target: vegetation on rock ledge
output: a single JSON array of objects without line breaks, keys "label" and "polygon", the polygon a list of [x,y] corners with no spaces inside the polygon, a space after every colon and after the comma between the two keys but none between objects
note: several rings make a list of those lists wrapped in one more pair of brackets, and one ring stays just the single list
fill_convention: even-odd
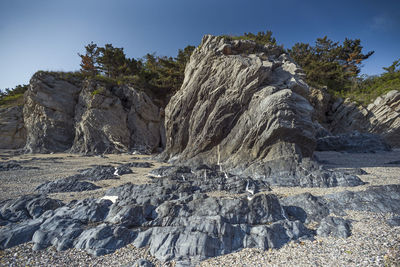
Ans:
[{"label": "vegetation on rock ledge", "polygon": [[15,88],[11,89],[5,89],[5,91],[0,91],[0,108],[5,108],[23,105],[24,100],[23,99],[24,92],[28,89],[28,85],[17,85]]}]

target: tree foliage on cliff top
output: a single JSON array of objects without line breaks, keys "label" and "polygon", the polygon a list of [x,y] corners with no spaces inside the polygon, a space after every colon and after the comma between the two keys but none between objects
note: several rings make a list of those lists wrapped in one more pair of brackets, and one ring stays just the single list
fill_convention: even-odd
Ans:
[{"label": "tree foliage on cliff top", "polygon": [[7,88],[3,91],[0,91],[0,108],[4,108],[16,106],[23,105],[23,96],[29,85],[17,85],[16,87],[11,89]]},{"label": "tree foliage on cliff top", "polygon": [[169,97],[177,91],[183,82],[184,76],[184,69],[195,47],[191,46],[179,50],[177,57],[161,57],[154,54],[147,54],[141,59],[128,58],[125,54],[122,48],[116,48],[111,44],[107,44],[103,47],[96,46],[93,42],[85,46],[86,54],[78,54],[81,58],[81,73],[88,78],[103,81],[107,81],[108,84],[115,85],[127,84],[132,85],[136,88],[146,91],[152,95],[162,105],[166,105]]},{"label": "tree foliage on cliff top", "polygon": [[394,61],[392,65],[388,67],[384,67],[385,72],[378,76],[374,76],[360,77],[355,81],[351,90],[344,91],[336,93],[336,95],[342,97],[351,99],[359,104],[366,105],[374,101],[377,97],[386,93],[393,90],[397,90],[400,91],[400,59],[395,61]]},{"label": "tree foliage on cliff top", "polygon": [[330,91],[346,91],[350,90],[354,79],[357,78],[361,70],[362,62],[370,57],[375,51],[371,51],[364,53],[359,39],[354,40],[346,38],[342,43],[332,41],[326,36],[322,38],[317,38],[314,45],[302,43],[297,43],[290,49],[287,50],[297,64],[301,66],[306,74],[307,83],[312,86],[317,87],[327,86]]}]

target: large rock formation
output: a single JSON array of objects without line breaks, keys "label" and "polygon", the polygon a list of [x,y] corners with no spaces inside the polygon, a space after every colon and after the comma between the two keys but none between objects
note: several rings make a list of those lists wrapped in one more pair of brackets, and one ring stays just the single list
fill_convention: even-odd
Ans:
[{"label": "large rock formation", "polygon": [[166,108],[166,129],[167,143],[164,157],[178,163],[185,162],[213,164],[220,164],[229,169],[248,169],[253,163],[292,158],[311,157],[315,147],[314,128],[311,118],[312,107],[305,98],[308,93],[308,87],[303,80],[303,73],[284,51],[280,47],[262,46],[250,41],[237,40],[231,41],[224,37],[204,36],[201,44],[193,53],[185,71],[185,79],[181,88],[172,98]]},{"label": "large rock formation", "polygon": [[14,149],[21,148],[25,145],[26,135],[22,113],[22,106],[15,106],[17,107],[4,108],[0,108],[0,148],[9,149]]},{"label": "large rock formation", "polygon": [[309,94],[308,87],[303,80],[304,75],[298,67],[280,47],[262,46],[250,41],[237,40],[231,41],[223,37],[205,36],[201,44],[193,53],[185,71],[185,79],[181,88],[172,98],[166,108],[166,127],[167,145],[162,157],[173,163],[196,166],[203,164],[212,165],[217,164],[223,170],[262,179],[271,185],[323,187],[338,186],[353,186],[363,184],[357,177],[325,170],[311,160],[312,155],[316,145],[314,124],[312,120],[313,109],[305,97]]},{"label": "large rock formation", "polygon": [[112,86],[98,81],[86,80],[77,86],[66,80],[62,80],[48,73],[38,72],[31,80],[30,87],[25,96],[24,117],[27,134],[27,140],[25,148],[26,152],[39,152],[43,153],[64,151],[69,150],[73,152],[97,154],[98,153],[111,153],[135,150],[143,150],[152,151],[164,145],[163,132],[163,122],[159,109],[144,92],[139,91],[127,86]]},{"label": "large rock formation", "polygon": [[372,103],[365,107],[360,106],[353,102],[347,99],[344,101],[340,99],[333,104],[327,119],[329,123],[329,129],[333,134],[346,133],[356,130],[363,133],[370,133],[377,134],[383,137],[385,141],[393,147],[400,147],[400,91],[393,90],[384,95],[379,97]]}]

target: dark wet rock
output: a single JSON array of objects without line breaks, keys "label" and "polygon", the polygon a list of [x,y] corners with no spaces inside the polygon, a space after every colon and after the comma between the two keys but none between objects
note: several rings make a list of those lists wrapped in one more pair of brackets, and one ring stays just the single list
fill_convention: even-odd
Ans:
[{"label": "dark wet rock", "polygon": [[38,230],[34,234],[32,238],[32,242],[34,243],[33,250],[39,250],[44,249],[51,245],[52,245],[59,251],[65,250],[73,247],[73,243],[74,239],[78,237],[82,233],[84,229],[82,224],[79,220],[67,218],[63,218],[58,216],[52,216],[43,222]]},{"label": "dark wet rock", "polygon": [[345,211],[350,210],[376,212],[390,212],[400,214],[400,185],[386,185],[382,186],[372,186],[363,191],[345,191],[323,196],[314,196],[309,193],[307,193],[291,196],[280,199],[280,201],[288,215],[290,219],[299,220],[306,223],[315,222],[319,222],[331,213],[341,216],[346,215]]},{"label": "dark wet rock", "polygon": [[390,151],[390,146],[385,142],[383,138],[377,135],[366,133],[360,133],[355,131],[355,132],[322,137],[317,139],[317,144],[316,151],[343,151],[353,153],[369,153],[377,151]]},{"label": "dark wet rock", "polygon": [[52,181],[46,182],[38,186],[35,190],[41,193],[50,194],[48,193],[69,192],[78,192],[94,190],[101,188],[92,183],[86,181],[82,181],[78,178],[71,176],[73,177],[69,177]]},{"label": "dark wet rock", "polygon": [[26,195],[18,198],[14,200],[8,200],[0,202],[0,216],[4,221],[13,222],[13,223],[22,221],[30,219],[35,219],[41,216],[45,211],[50,210],[54,210],[64,205],[60,200],[50,199],[43,195]]},{"label": "dark wet rock", "polygon": [[183,174],[187,174],[191,173],[191,168],[186,166],[162,166],[158,168],[151,171],[150,171],[149,175],[156,177],[165,177],[173,175],[177,176],[181,176]]},{"label": "dark wet rock", "polygon": [[136,233],[122,226],[118,226],[103,224],[101,224],[95,227],[86,230],[75,240],[75,248],[85,250],[92,255],[99,256],[107,254],[112,253],[117,249],[127,245],[132,242],[136,235]]},{"label": "dark wet rock", "polygon": [[125,166],[137,168],[150,168],[154,166],[152,163],[148,162],[130,162],[132,163],[124,164],[124,166]]},{"label": "dark wet rock", "polygon": [[270,185],[279,186],[289,186],[312,187],[325,187],[348,186],[354,186],[363,185],[364,183],[360,178],[354,175],[344,172],[327,169],[316,162],[304,158],[300,164],[297,160],[290,159],[285,160],[276,160],[265,163],[254,164],[250,167],[244,170],[240,169],[236,169],[237,173],[241,173],[243,175],[251,176],[264,181]]},{"label": "dark wet rock", "polygon": [[154,211],[156,207],[152,205],[119,205],[119,203],[115,203],[111,206],[107,217],[104,221],[114,224],[118,224],[130,228],[134,227],[138,227],[151,220],[155,219],[156,215]]},{"label": "dark wet rock", "polygon": [[60,208],[54,211],[51,216],[55,217],[68,218],[77,220],[85,224],[90,223],[97,223],[103,221],[107,216],[109,211],[112,204],[111,200],[96,199],[91,198],[83,200],[73,201],[67,205]]},{"label": "dark wet rock", "polygon": [[116,167],[109,165],[98,165],[88,169],[84,169],[79,171],[80,173],[75,175],[60,179],[54,181],[46,182],[38,186],[35,190],[42,193],[72,192],[78,192],[94,190],[101,188],[87,181],[96,181],[112,179],[118,179],[118,176],[126,174],[132,173],[132,170],[127,166],[123,165]]},{"label": "dark wet rock", "polygon": [[34,233],[40,226],[44,219],[38,219],[28,220],[20,223],[12,224],[6,226],[0,229],[0,249],[4,249],[19,245],[27,242],[31,241],[32,237]]},{"label": "dark wet rock", "polygon": [[379,212],[390,212],[400,214],[400,185],[384,185],[382,186],[372,186],[367,189],[363,191],[359,191],[353,192],[349,191],[345,191],[324,196],[327,201],[329,201],[330,209],[335,212],[339,212],[347,209],[352,210],[360,211]]},{"label": "dark wet rock", "polygon": [[396,216],[394,217],[393,217],[387,220],[387,224],[390,226],[394,227],[396,226],[400,226],[400,216]]},{"label": "dark wet rock", "polygon": [[350,236],[351,234],[351,226],[350,222],[339,217],[327,216],[321,220],[320,224],[317,230],[317,235],[325,237],[331,236],[341,238],[346,238]]},{"label": "dark wet rock", "polygon": [[269,191],[270,189],[266,183],[260,180],[254,180],[249,177],[242,177],[219,171],[204,165],[194,169],[187,167],[162,167],[154,170],[152,175],[157,175],[161,178],[154,178],[154,183],[142,185],[136,185],[128,184],[115,188],[109,189],[105,194],[109,196],[118,196],[118,200],[139,204],[145,204],[158,205],[165,201],[184,197],[196,192],[202,192],[223,191],[234,194],[247,193],[255,194],[260,191]]},{"label": "dark wet rock", "polygon": [[319,222],[324,218],[330,214],[329,207],[326,202],[322,197],[313,196],[313,195],[309,193],[299,194],[300,195],[291,196],[280,199],[280,202],[283,207],[291,220],[299,220],[304,223]]},{"label": "dark wet rock", "polygon": [[134,172],[129,168],[131,167],[126,165],[122,165],[118,167],[115,167],[115,169],[114,174],[118,176],[128,174],[130,174]]},{"label": "dark wet rock", "polygon": [[193,192],[192,186],[186,182],[178,183],[174,181],[167,179],[159,179],[154,183],[148,184],[136,185],[129,183],[120,186],[115,188],[108,189],[105,194],[108,196],[118,196],[118,200],[122,205],[135,204],[144,205],[146,204],[150,205],[157,206],[165,201],[179,198],[181,196],[192,194]]},{"label": "dark wet rock", "polygon": [[21,170],[38,169],[40,168],[36,167],[22,166],[19,164],[22,163],[18,161],[10,160],[12,161],[0,162],[0,171],[8,171]]},{"label": "dark wet rock", "polygon": [[[98,165],[91,168],[83,170],[81,170],[79,174],[74,177],[78,177],[80,180],[97,181],[111,179],[116,179],[117,177],[115,176],[119,175],[123,175],[122,174],[115,172],[119,169],[110,165]],[[126,168],[123,168],[119,170],[123,171],[123,169],[126,173]]]},{"label": "dark wet rock", "polygon": [[272,248],[278,248],[290,240],[298,238],[308,233],[299,221],[293,222],[286,220],[286,216],[275,195],[261,195],[255,196],[251,201],[246,198],[237,199],[219,198],[210,198],[203,195],[165,202],[156,209],[157,218],[148,225],[152,226],[149,230],[139,233],[133,244],[139,247],[150,245],[150,252],[162,261],[174,259],[178,261],[189,260],[195,261],[232,252],[244,247],[255,247],[263,249]]}]

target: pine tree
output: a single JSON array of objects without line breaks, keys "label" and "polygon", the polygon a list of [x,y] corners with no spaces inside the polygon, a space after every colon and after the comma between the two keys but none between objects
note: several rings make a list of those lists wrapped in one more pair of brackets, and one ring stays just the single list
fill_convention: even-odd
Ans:
[{"label": "pine tree", "polygon": [[98,74],[99,73],[99,69],[97,63],[98,58],[100,53],[99,49],[96,44],[93,43],[93,40],[91,43],[86,46],[85,47],[86,51],[85,55],[79,54],[78,52],[78,54],[81,58],[81,62],[80,64],[81,68],[81,72],[87,76],[91,76],[92,77]]}]

